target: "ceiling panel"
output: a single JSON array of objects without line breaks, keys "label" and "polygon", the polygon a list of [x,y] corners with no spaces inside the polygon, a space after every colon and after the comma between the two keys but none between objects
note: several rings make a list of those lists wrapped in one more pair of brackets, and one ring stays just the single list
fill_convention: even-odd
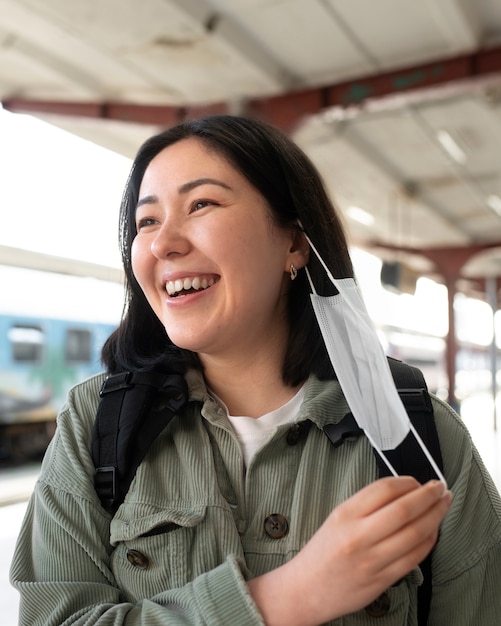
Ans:
[{"label": "ceiling panel", "polygon": [[262,2],[248,3],[242,12],[236,10],[231,1],[218,0],[213,4],[231,14],[242,28],[246,28],[253,32],[259,45],[265,47],[296,79],[298,86],[314,85],[343,79],[353,75],[361,75],[372,71],[372,65],[370,61],[351,38],[330,8],[323,2],[304,2],[304,0],[293,0],[278,2]]},{"label": "ceiling panel", "polygon": [[412,0],[379,0],[370,4],[362,0],[328,0],[329,6],[371,56],[380,69],[394,68],[396,62],[400,66],[454,54],[475,47],[481,32],[479,12],[474,2],[460,2],[453,0],[423,0],[419,2]]}]

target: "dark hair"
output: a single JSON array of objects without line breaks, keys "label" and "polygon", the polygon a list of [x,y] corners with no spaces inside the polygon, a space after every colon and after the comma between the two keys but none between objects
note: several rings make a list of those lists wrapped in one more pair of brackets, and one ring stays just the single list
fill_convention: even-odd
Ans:
[{"label": "dark hair", "polygon": [[[312,162],[297,145],[278,129],[260,121],[234,116],[211,116],[180,124],[148,139],[138,151],[123,196],[120,215],[120,244],[126,279],[126,298],[122,322],[106,343],[102,352],[103,362],[112,373],[125,370],[158,369],[183,373],[189,365],[201,367],[195,353],[174,346],[146,299],[133,274],[131,264],[131,245],[136,234],[135,213],[141,181],[150,161],[165,148],[183,139],[196,138],[207,147],[227,159],[266,199],[276,224],[284,228],[299,229],[298,220],[327,265],[336,278],[353,277],[353,271],[345,235],[337,212],[327,194],[320,176]],[[296,280],[291,283],[288,311],[290,326],[288,344],[283,366],[284,383],[298,385],[312,372],[322,379],[334,376],[310,301],[310,288],[305,272],[300,271]],[[317,293],[330,296],[336,291],[312,251],[308,266]]]}]

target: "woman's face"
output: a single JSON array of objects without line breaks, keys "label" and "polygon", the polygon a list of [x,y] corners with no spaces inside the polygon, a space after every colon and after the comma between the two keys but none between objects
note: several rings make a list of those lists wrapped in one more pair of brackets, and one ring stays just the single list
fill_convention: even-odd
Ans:
[{"label": "woman's face", "polygon": [[229,357],[233,354],[253,355],[259,350],[284,349],[287,333],[286,311],[290,266],[292,262],[298,268],[304,265],[302,254],[296,247],[294,234],[275,225],[264,198],[229,162],[194,138],[181,141],[163,150],[151,162],[145,172],[140,188],[136,217],[137,234],[132,244],[132,266],[134,274],[152,308],[177,346],[197,352],[204,363],[204,357]]}]

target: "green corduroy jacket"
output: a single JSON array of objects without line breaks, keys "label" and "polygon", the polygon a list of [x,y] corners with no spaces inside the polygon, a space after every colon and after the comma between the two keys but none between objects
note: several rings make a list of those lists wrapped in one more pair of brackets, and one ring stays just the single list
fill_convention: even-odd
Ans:
[{"label": "green corduroy jacket", "polygon": [[[322,431],[324,424],[339,420],[349,411],[338,383],[310,379],[296,423],[312,422],[310,429],[286,425],[279,428],[245,470],[239,445],[225,413],[209,395],[200,374],[189,372],[190,400],[186,408],[159,436],[139,468],[125,500],[113,518],[102,509],[93,486],[94,469],[90,453],[91,434],[104,376],[97,376],[75,387],[59,416],[56,434],[45,456],[40,475],[23,524],[11,568],[11,581],[21,594],[20,626],[54,626],[64,624],[148,626],[205,624],[213,626],[260,625],[262,620],[244,581],[284,564],[304,546],[335,506],[378,477],[374,456],[365,437],[347,441],[335,449]],[[446,405],[434,397],[435,417],[442,450],[445,475],[454,498],[433,554],[433,592],[429,626],[499,626],[501,622],[501,501],[459,417]],[[417,587],[423,578],[418,567],[385,594],[384,602],[331,623],[345,626],[416,626]]]}]

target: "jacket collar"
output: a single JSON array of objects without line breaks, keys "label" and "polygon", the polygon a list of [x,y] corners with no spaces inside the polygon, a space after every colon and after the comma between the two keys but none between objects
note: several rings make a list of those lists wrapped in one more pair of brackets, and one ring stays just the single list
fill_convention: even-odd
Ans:
[{"label": "jacket collar", "polygon": [[[311,375],[305,384],[305,397],[295,422],[309,420],[321,430],[328,424],[335,424],[341,421],[350,410],[347,404],[338,381],[334,380],[321,381],[315,375]],[[198,370],[192,369],[187,372],[186,377],[189,390],[189,401],[203,404],[202,414],[210,419],[214,414],[215,401],[208,391],[202,373]]]}]

